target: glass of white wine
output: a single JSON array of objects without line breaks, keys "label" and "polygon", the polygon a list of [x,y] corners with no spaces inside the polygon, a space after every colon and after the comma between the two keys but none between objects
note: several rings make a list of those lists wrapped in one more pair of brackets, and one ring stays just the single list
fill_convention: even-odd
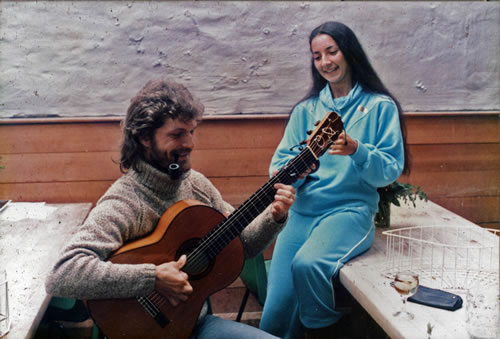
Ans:
[{"label": "glass of white wine", "polygon": [[410,272],[400,272],[395,275],[394,280],[390,284],[400,295],[403,301],[403,305],[401,309],[392,315],[396,317],[402,314],[410,319],[414,319],[414,315],[406,310],[406,303],[408,298],[414,295],[417,291],[419,284],[419,280],[418,275]]}]

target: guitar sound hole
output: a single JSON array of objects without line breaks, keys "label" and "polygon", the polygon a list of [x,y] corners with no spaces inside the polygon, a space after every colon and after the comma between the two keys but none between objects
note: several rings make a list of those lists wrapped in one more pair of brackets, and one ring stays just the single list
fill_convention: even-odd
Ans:
[{"label": "guitar sound hole", "polygon": [[193,238],[183,243],[179,248],[176,254],[176,260],[185,253],[187,256],[187,262],[182,270],[188,274],[190,279],[200,279],[208,274],[212,269],[214,265],[215,261],[212,259],[201,249],[198,246],[200,239],[198,238]]}]

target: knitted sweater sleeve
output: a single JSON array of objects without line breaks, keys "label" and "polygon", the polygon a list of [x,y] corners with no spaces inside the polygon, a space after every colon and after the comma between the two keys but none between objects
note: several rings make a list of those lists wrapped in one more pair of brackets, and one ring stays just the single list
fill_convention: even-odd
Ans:
[{"label": "knitted sweater sleeve", "polygon": [[[116,264],[106,261],[111,254],[118,249],[129,239],[147,231],[149,227],[143,223],[143,207],[140,199],[134,199],[132,192],[115,192],[104,196],[90,213],[87,219],[65,248],[46,281],[46,289],[49,294],[56,296],[83,299],[112,298],[122,298],[148,295],[154,290],[155,274],[155,266],[151,264],[130,265],[126,264]],[[142,231],[137,227],[143,227]]]}]

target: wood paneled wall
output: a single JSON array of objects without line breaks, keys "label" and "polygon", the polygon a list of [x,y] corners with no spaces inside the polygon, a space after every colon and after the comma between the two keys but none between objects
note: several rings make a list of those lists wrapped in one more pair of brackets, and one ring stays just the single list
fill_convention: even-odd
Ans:
[{"label": "wood paneled wall", "polygon": [[[77,202],[89,201],[94,203],[120,174],[118,165],[121,130],[118,118],[90,119],[0,120],[0,164],[6,167],[0,171],[0,199],[11,199],[16,201]],[[496,112],[470,113],[407,113],[408,137],[413,163],[411,175],[400,180],[421,186],[431,200],[482,226],[500,228],[500,113]],[[286,121],[286,116],[253,115],[249,116],[207,116],[197,131],[196,148],[193,155],[193,167],[201,171],[213,181],[228,202],[237,206],[268,180],[267,173],[271,156],[281,137]]]}]

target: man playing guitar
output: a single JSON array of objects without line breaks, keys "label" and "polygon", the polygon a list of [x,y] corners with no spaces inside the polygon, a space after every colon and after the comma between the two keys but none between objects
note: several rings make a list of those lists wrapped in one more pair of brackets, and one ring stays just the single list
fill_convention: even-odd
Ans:
[{"label": "man playing guitar", "polygon": [[[115,253],[128,244],[145,238],[157,229],[161,218],[171,206],[180,201],[198,201],[227,216],[235,209],[223,200],[220,193],[205,176],[191,168],[191,155],[194,145],[194,135],[203,113],[204,108],[183,85],[161,79],[148,82],[131,101],[123,126],[123,138],[121,150],[120,168],[123,174],[107,191],[97,203],[85,222],[63,251],[46,282],[46,290],[50,295],[88,300],[91,306],[93,300],[105,299],[110,300],[131,299],[142,303],[146,297],[153,307],[156,299],[165,299],[172,310],[171,315],[164,312],[154,318],[161,327],[168,328],[178,313],[190,313],[181,309],[195,295],[197,287],[193,284],[192,275],[186,270],[189,252],[176,251],[170,261],[157,262],[154,255],[143,262],[126,263],[110,260]],[[290,185],[277,183],[272,186],[275,192],[270,204],[238,234],[241,240],[244,258],[255,256],[268,246],[285,225],[289,209],[295,198],[295,189]],[[208,315],[206,304],[201,303],[199,307],[195,305],[194,328],[187,330],[187,336],[199,338],[262,338],[273,337],[254,327]],[[111,331],[103,333],[108,337],[158,337],[174,337],[185,336],[179,332],[147,332],[155,326],[145,324],[141,334],[124,333],[141,325],[135,324],[120,332],[113,333],[114,326],[118,327],[120,320],[117,316],[118,321],[108,326]],[[187,225],[195,230],[199,225]],[[153,246],[148,243],[143,247],[147,249]]]}]

